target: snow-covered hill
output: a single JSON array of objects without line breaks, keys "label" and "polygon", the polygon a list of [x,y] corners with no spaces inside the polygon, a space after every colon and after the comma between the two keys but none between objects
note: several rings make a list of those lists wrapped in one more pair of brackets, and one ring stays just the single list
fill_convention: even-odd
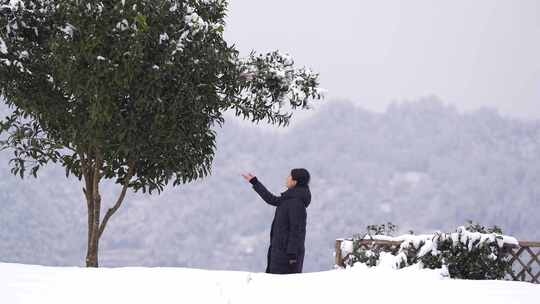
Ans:
[{"label": "snow-covered hill", "polygon": [[455,280],[444,277],[442,270],[422,270],[414,266],[399,270],[392,269],[390,265],[382,263],[379,267],[370,268],[360,265],[349,269],[284,276],[244,272],[202,270],[186,268],[146,268],[142,267],[89,269],[76,267],[48,267],[31,265],[0,263],[0,303],[18,304],[27,303],[81,304],[86,303],[156,303],[210,303],[214,304],[225,303],[235,304],[240,303],[282,303],[413,303],[417,304],[470,303],[510,304],[515,303],[536,303],[540,297],[540,286],[529,283],[502,281],[477,281]]},{"label": "snow-covered hill", "polygon": [[[450,232],[470,219],[487,226],[498,225],[507,234],[522,240],[540,241],[540,230],[536,229],[540,212],[540,120],[532,122],[508,119],[487,110],[461,113],[439,102],[428,100],[393,106],[384,113],[374,113],[360,109],[349,103],[329,103],[315,112],[313,117],[279,132],[241,126],[231,119],[218,132],[218,146],[211,176],[191,184],[167,189],[160,195],[128,194],[122,207],[111,220],[100,244],[100,266],[160,266],[249,271],[263,271],[265,267],[273,208],[265,204],[242,178],[239,173],[253,172],[274,194],[284,190],[284,180],[292,167],[306,167],[312,174],[312,203],[308,209],[305,271],[323,271],[332,266],[335,239],[365,233],[366,225],[390,222],[399,225],[400,232],[431,233],[437,230]],[[39,179],[28,178],[23,180],[11,174],[8,163],[13,151],[0,151],[0,260],[6,262],[60,266],[84,265],[86,250],[86,205],[79,181],[75,178],[66,179],[64,170],[54,164],[39,172]],[[118,186],[103,183],[103,208],[112,206],[119,192]]]}]

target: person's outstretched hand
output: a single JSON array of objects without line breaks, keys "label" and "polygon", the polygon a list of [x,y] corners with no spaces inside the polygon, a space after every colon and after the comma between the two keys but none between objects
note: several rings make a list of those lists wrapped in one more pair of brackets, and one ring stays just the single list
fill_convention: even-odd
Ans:
[{"label": "person's outstretched hand", "polygon": [[249,182],[255,177],[255,176],[250,173],[246,174],[241,174],[244,179]]}]

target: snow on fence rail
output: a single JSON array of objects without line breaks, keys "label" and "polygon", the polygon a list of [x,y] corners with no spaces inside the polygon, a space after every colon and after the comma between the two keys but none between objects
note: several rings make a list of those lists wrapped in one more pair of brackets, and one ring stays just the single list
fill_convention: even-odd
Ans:
[{"label": "snow on fence rail", "polygon": [[[506,278],[508,280],[529,282],[533,283],[540,284],[540,242],[522,241],[518,241],[518,244],[505,243],[504,247],[508,248],[508,251],[511,257],[512,271],[508,271]],[[398,251],[403,241],[377,239],[373,240],[369,239],[359,240],[359,246],[366,249],[376,247],[383,249],[383,251],[394,253]],[[344,260],[352,253],[348,252],[344,253],[342,248],[344,241],[352,242],[352,239],[337,239],[335,245],[335,262],[336,266],[344,268],[345,265]]]}]

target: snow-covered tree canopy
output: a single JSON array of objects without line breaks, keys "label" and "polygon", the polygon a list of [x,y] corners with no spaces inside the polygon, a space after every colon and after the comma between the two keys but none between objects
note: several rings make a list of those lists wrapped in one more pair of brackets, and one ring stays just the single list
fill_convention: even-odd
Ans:
[{"label": "snow-covered tree canopy", "polygon": [[268,54],[252,54],[246,58],[241,58],[237,49],[223,40],[227,0],[138,0],[102,1],[0,0],[0,88],[7,104],[16,110],[1,126],[0,131],[6,131],[9,137],[5,145],[15,147],[14,172],[22,175],[29,160],[33,161],[32,173],[50,160],[62,162],[67,172],[83,178],[81,162],[102,160],[102,176],[121,182],[132,166],[134,179],[129,185],[135,189],[160,190],[172,179],[175,185],[188,182],[208,174],[215,149],[215,134],[211,126],[224,123],[223,112],[232,110],[238,115],[256,122],[265,121],[286,126],[291,116],[287,108],[307,108],[310,100],[322,98],[318,83],[318,75],[305,68],[297,69],[289,56],[276,51]]}]

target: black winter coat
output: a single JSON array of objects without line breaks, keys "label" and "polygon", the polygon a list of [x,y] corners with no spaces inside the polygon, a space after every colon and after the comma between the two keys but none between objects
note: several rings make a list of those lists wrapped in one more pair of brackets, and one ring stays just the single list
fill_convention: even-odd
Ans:
[{"label": "black winter coat", "polygon": [[[297,186],[287,190],[279,196],[275,196],[265,188],[265,186],[254,177],[251,181],[254,189],[266,203],[276,207],[275,215],[272,224],[270,236],[270,246],[268,252],[268,258],[266,272],[277,274],[302,273],[305,248],[306,222],[307,216],[306,209],[309,205],[311,201],[311,196],[309,187]],[[295,255],[297,262],[291,265],[288,258]]]}]

